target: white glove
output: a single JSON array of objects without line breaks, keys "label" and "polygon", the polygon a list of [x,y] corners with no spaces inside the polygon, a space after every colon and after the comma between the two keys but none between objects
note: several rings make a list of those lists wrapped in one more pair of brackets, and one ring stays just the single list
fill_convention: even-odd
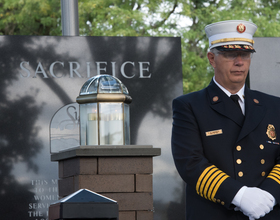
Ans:
[{"label": "white glove", "polygon": [[243,192],[240,202],[240,204],[236,204],[245,215],[249,216],[249,220],[255,219],[259,219],[259,218],[264,216],[272,210],[274,205],[275,201],[274,197],[269,193],[265,191],[255,187],[246,187],[246,185],[244,189],[244,187],[241,188]]},{"label": "white glove", "polygon": [[[233,209],[236,211],[241,211],[242,213],[242,210],[240,208],[236,207]],[[249,220],[254,220],[256,219],[250,216],[248,216],[249,218]],[[243,214],[244,214],[244,213],[243,212]]]}]

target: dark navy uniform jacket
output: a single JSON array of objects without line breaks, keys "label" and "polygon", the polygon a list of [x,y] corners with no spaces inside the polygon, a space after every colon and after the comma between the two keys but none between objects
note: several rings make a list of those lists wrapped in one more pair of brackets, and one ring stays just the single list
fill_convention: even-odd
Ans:
[{"label": "dark navy uniform jacket", "polygon": [[234,211],[235,206],[231,202],[236,194],[242,186],[257,187],[267,191],[273,195],[277,203],[273,210],[261,219],[272,220],[280,219],[280,144],[280,106],[280,98],[245,88],[245,117],[243,116],[235,103],[212,81],[208,87],[200,91],[181,96],[173,100],[172,151],[176,167],[183,180],[187,183],[186,198],[186,213],[188,220],[246,220],[250,219],[239,211]]}]

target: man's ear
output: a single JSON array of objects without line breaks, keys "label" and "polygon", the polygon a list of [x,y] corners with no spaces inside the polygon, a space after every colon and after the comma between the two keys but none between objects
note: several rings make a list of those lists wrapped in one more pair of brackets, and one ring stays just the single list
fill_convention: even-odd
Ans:
[{"label": "man's ear", "polygon": [[212,66],[214,69],[216,67],[215,60],[215,54],[211,52],[209,52],[207,53],[207,57],[209,61],[209,62]]}]

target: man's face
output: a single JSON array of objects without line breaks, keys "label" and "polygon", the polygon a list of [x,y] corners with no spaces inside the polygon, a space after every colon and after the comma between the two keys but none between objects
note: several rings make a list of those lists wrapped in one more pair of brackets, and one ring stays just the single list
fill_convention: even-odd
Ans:
[{"label": "man's face", "polygon": [[238,91],[244,84],[249,70],[251,59],[251,53],[249,52],[243,52],[230,51],[226,52],[219,52],[218,54],[214,54],[210,52],[207,55],[210,63],[213,67],[215,71],[215,80],[221,85],[225,88],[233,93]]}]

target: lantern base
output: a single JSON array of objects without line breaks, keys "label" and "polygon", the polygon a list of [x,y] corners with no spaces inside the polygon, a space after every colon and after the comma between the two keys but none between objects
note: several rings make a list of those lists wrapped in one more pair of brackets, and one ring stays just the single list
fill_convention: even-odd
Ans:
[{"label": "lantern base", "polygon": [[89,157],[96,156],[130,156],[152,156],[152,157],[161,155],[161,149],[159,148],[155,148],[154,149],[152,145],[87,145],[83,146],[80,146],[65,150],[59,152],[51,155],[51,161],[58,161],[74,157],[82,156],[86,157],[91,156]]},{"label": "lantern base", "polygon": [[81,146],[56,153],[51,155],[51,161],[59,161],[59,197],[62,198],[71,194],[80,189],[87,189],[103,195],[116,201],[119,205],[119,220],[134,220],[138,219],[153,220],[153,156],[160,156],[161,152],[161,148],[153,148],[152,145],[100,145],[96,146]]}]

